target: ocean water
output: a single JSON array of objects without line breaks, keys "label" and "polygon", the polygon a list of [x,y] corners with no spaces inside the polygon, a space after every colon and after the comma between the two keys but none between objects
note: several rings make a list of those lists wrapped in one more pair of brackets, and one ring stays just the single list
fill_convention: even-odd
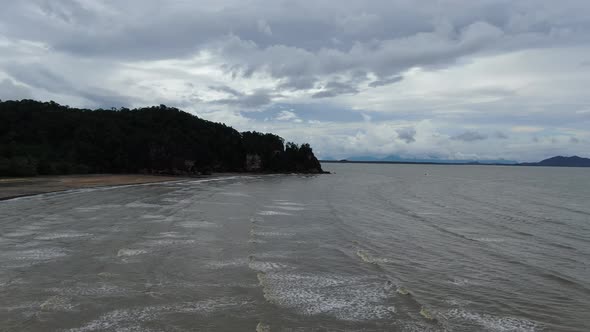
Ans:
[{"label": "ocean water", "polygon": [[457,331],[590,331],[590,169],[518,167],[326,164],[331,175],[308,176],[294,175],[240,176],[62,192],[0,202],[0,331]]}]

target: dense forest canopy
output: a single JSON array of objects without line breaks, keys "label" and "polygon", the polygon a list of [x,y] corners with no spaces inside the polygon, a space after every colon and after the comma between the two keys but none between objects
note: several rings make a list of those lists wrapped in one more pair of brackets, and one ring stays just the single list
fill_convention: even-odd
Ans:
[{"label": "dense forest canopy", "polygon": [[106,173],[193,174],[209,173],[213,171],[289,172],[318,173],[323,171],[309,144],[298,145],[291,143],[284,144],[284,140],[277,135],[254,132],[241,133],[223,124],[207,121],[185,112],[164,105],[130,110],[126,108],[109,110],[93,110],[72,108],[52,102],[41,102],[30,100],[0,102],[0,176],[23,176],[59,174]]}]

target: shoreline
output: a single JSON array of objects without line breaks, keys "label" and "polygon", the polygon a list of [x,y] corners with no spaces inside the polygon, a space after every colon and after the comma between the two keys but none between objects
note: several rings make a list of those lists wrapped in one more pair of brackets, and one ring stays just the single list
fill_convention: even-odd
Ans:
[{"label": "shoreline", "polygon": [[[199,175],[189,176],[134,174],[95,174],[73,175],[59,175],[28,177],[0,177],[0,202],[12,199],[37,195],[77,189],[106,187],[155,183],[188,180],[212,178],[240,175],[259,175],[282,174],[291,174],[289,173],[262,173],[240,172],[226,172],[221,173],[214,173],[206,175]],[[319,174],[330,174],[330,172],[324,172],[320,173],[297,173],[314,175]]]},{"label": "shoreline", "polygon": [[91,174],[87,175],[65,175],[15,178],[0,178],[0,201],[10,200],[11,199],[36,195],[70,190],[75,189],[92,188],[113,186],[154,183],[193,179],[196,177],[131,174]]}]

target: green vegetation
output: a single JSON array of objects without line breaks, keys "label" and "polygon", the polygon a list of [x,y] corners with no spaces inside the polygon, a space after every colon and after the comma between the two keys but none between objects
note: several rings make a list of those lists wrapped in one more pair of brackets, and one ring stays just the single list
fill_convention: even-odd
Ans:
[{"label": "green vegetation", "polygon": [[0,102],[0,176],[26,176],[59,174],[110,173],[187,174],[204,174],[214,171],[288,172],[321,173],[322,169],[309,144],[298,145],[291,143],[284,144],[284,140],[277,135],[252,132],[241,133],[223,124],[207,121],[177,109],[163,106],[134,109],[93,110],[72,108],[52,102],[39,102],[30,100]]}]

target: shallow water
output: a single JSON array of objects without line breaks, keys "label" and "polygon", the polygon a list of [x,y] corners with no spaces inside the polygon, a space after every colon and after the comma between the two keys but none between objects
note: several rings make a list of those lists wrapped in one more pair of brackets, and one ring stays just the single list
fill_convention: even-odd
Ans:
[{"label": "shallow water", "polygon": [[336,174],[316,176],[249,176],[71,191],[0,202],[0,331],[298,331],[406,331],[587,331],[590,325],[590,169],[512,167],[330,164],[324,166]]}]

